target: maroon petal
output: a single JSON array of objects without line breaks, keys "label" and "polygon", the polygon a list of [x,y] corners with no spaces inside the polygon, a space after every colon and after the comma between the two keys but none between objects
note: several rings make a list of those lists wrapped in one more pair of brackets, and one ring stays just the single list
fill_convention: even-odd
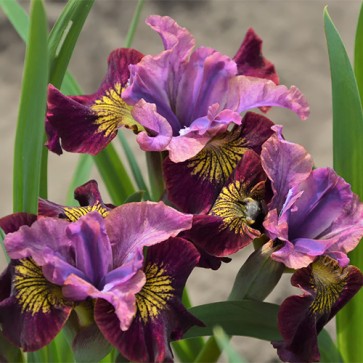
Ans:
[{"label": "maroon petal", "polygon": [[239,49],[233,59],[237,63],[238,73],[239,75],[243,75],[261,78],[265,78],[271,80],[276,84],[279,84],[279,78],[272,63],[262,56],[262,39],[256,34],[251,27],[247,32],[243,41]]},{"label": "maroon petal", "polygon": [[66,219],[72,222],[76,221],[81,217],[93,211],[96,211],[104,217],[108,215],[109,210],[114,206],[106,205],[103,202],[99,191],[97,181],[92,180],[75,189],[74,196],[81,206],[82,207],[69,207],[57,204],[41,198],[39,198],[38,209],[38,215],[41,216],[53,217]]},{"label": "maroon petal", "polygon": [[4,336],[17,346],[21,348],[25,351],[35,351],[50,343],[60,331],[65,323],[70,313],[72,308],[71,304],[62,298],[61,292],[61,288],[48,282],[44,277],[40,268],[33,263],[32,260],[26,259],[16,262],[12,268],[13,282],[13,288],[12,295],[0,302],[0,322]]},{"label": "maroon petal", "polygon": [[142,130],[131,115],[131,107],[122,100],[121,93],[127,84],[129,76],[128,64],[136,63],[142,58],[142,54],[132,49],[117,49],[110,54],[108,61],[108,71],[104,80],[97,92],[87,96],[65,96],[53,86],[49,85],[48,100],[48,107],[45,127],[48,138],[46,145],[50,150],[58,154],[62,154],[62,149],[73,152],[96,154],[102,150],[117,134],[117,129],[122,126],[138,131]]},{"label": "maroon petal", "polygon": [[271,342],[276,349],[281,360],[288,362],[312,362],[319,361],[320,355],[318,348],[317,336],[326,324],[359,290],[363,285],[363,275],[356,267],[352,266],[341,268],[338,262],[327,256],[323,256],[318,259],[307,267],[296,271],[291,280],[292,285],[304,289],[305,293],[300,296],[292,296],[286,299],[280,306],[278,317],[279,329],[284,341]]},{"label": "maroon petal", "polygon": [[95,319],[106,338],[119,349],[123,356],[135,362],[172,362],[172,354],[169,344],[170,340],[180,339],[186,330],[195,325],[203,325],[200,321],[187,312],[181,302],[181,296],[187,278],[199,259],[199,254],[192,244],[180,238],[171,238],[166,242],[150,247],[145,263],[144,271],[146,275],[146,284],[137,297],[137,312],[133,322],[128,330],[124,332],[120,330],[119,323],[111,306],[103,300],[97,300],[95,306]]},{"label": "maroon petal", "polygon": [[19,212],[7,216],[0,219],[0,227],[5,233],[6,234],[16,232],[21,226],[26,225],[31,226],[34,221],[36,221],[37,217],[36,215],[20,212]]}]

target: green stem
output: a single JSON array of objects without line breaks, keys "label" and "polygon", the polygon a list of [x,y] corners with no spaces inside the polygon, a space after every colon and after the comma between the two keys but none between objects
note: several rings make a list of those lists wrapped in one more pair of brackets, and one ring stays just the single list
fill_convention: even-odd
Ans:
[{"label": "green stem", "polygon": [[133,41],[134,36],[138,25],[142,9],[144,4],[144,0],[138,0],[138,2],[132,19],[126,38],[125,46],[128,47],[130,47]]},{"label": "green stem", "polygon": [[146,152],[147,167],[148,171],[151,190],[151,196],[153,201],[159,201],[164,193],[164,184],[162,170],[162,154],[159,152]]},{"label": "green stem", "polygon": [[213,336],[208,339],[203,348],[195,360],[194,363],[203,363],[207,362],[209,363],[216,362],[220,356],[221,354],[221,350],[218,345],[216,340]]}]

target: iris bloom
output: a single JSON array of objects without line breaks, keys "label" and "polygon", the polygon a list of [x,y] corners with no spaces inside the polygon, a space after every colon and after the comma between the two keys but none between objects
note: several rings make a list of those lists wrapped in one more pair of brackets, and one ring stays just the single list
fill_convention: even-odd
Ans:
[{"label": "iris bloom", "polygon": [[310,156],[302,146],[285,141],[281,134],[281,127],[275,127],[276,133],[263,146],[261,155],[262,165],[271,183],[273,196],[267,207],[269,211],[263,224],[266,233],[270,239],[280,241],[282,247],[272,254],[272,258],[283,263],[288,267],[295,269],[306,267],[319,256],[327,255],[337,260],[342,267],[346,266],[349,261],[347,253],[355,248],[363,234],[363,205],[352,191],[350,186],[330,168],[319,168],[312,171],[312,161]]},{"label": "iris bloom", "polygon": [[[149,353],[162,356],[170,353],[167,349],[169,339],[180,337],[185,330],[192,325],[200,322],[188,314],[181,306],[180,297],[182,286],[191,270],[199,259],[199,254],[191,244],[183,240],[173,239],[162,244],[148,256],[144,264],[143,247],[154,245],[167,240],[184,230],[190,228],[192,217],[176,211],[162,203],[145,202],[128,204],[115,208],[104,219],[98,211],[91,211],[74,222],[50,217],[40,218],[30,226],[23,226],[16,232],[7,234],[4,243],[12,262],[1,277],[0,302],[0,322],[5,336],[16,345],[27,351],[36,350],[49,343],[64,326],[73,308],[90,298],[96,300],[95,305],[109,303],[116,317],[116,325],[120,331],[127,331],[133,323],[141,332],[149,326],[153,326],[154,317],[162,317],[163,326],[158,320],[155,324],[163,335],[147,335],[147,341],[136,341],[135,345],[143,344],[154,347]],[[170,244],[176,249],[183,248],[186,256],[185,265],[179,266],[173,259]],[[123,354],[133,360],[143,361],[145,357],[128,347],[121,349]],[[174,312],[183,312],[183,321],[174,320],[169,323],[165,316]],[[105,318],[98,309],[95,313],[96,323]],[[144,320],[133,321],[138,311],[144,316]],[[100,323],[98,328],[109,338],[104,324]],[[149,299],[149,291],[153,299]]]},{"label": "iris bloom", "polygon": [[172,161],[179,162],[192,158],[215,136],[225,133],[229,124],[241,124],[240,112],[257,107],[266,109],[270,106],[286,107],[294,111],[304,120],[308,114],[308,106],[300,91],[293,87],[277,86],[278,78],[273,65],[261,55],[261,39],[250,29],[247,33],[244,41],[233,59],[223,55],[212,49],[204,47],[194,50],[195,41],[191,34],[168,17],[150,16],[146,22],[161,35],[166,50],[155,56],[144,56],[134,49],[118,49],[111,53],[106,77],[97,92],[91,95],[79,96],[65,96],[52,86],[49,86],[48,109],[46,120],[47,146],[51,151],[61,154],[62,148],[68,151],[95,154],[102,150],[115,136],[119,127],[123,126],[131,129],[138,134],[137,140],[143,150],[155,151],[168,150]]},{"label": "iris bloom", "polygon": [[295,363],[302,362],[316,362],[320,360],[320,355],[318,347],[317,336],[323,328],[326,323],[333,318],[336,314],[359,290],[363,284],[363,274],[355,267],[350,265],[345,267],[340,267],[337,261],[327,256],[323,256],[316,260],[307,267],[297,270],[292,277],[291,282],[293,286],[301,288],[304,293],[300,296],[292,296],[286,299],[280,306],[278,317],[279,330],[284,340],[272,343],[277,350],[279,356],[282,361]]},{"label": "iris bloom", "polygon": [[[234,60],[210,48],[204,47],[194,49],[195,41],[192,35],[169,17],[151,16],[147,19],[147,24],[161,36],[165,50],[156,56],[147,55],[139,62],[130,66],[130,85],[124,90],[122,97],[129,104],[133,105],[132,114],[135,120],[146,129],[138,135],[137,140],[143,150],[150,151],[168,150],[170,159],[174,162],[182,162],[198,154],[214,136],[225,133],[229,124],[241,124],[241,113],[250,109],[265,106],[278,106],[290,109],[304,120],[308,115],[308,106],[301,92],[295,87],[278,86],[271,80],[249,76],[252,75],[258,76],[250,66],[250,73],[240,66],[244,59],[242,54],[250,48],[240,49]],[[238,75],[241,71],[248,75]]]}]

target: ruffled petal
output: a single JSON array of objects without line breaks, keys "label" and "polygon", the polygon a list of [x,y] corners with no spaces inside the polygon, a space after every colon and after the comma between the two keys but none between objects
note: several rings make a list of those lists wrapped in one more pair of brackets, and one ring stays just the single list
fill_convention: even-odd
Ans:
[{"label": "ruffled petal", "polygon": [[22,212],[18,212],[4,217],[0,219],[0,227],[5,233],[6,234],[16,232],[21,226],[25,225],[30,226],[36,221],[37,217],[36,215],[31,214]]},{"label": "ruffled petal", "polygon": [[305,120],[309,114],[309,106],[303,94],[294,85],[289,89],[285,86],[281,85],[277,86],[274,82],[265,79],[243,76],[238,76],[231,79],[227,93],[228,97],[225,108],[231,109],[237,112],[241,112],[263,106],[275,106],[289,109],[297,114],[301,119]]}]

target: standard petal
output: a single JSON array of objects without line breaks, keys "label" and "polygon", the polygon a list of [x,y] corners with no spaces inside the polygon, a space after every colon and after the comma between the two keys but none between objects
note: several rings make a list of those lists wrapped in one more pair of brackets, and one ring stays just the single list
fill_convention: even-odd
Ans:
[{"label": "standard petal", "polygon": [[192,222],[192,216],[181,213],[177,211],[161,202],[157,203],[149,202],[142,202],[140,203],[129,203],[113,209],[105,220],[107,232],[111,242],[114,258],[114,267],[121,266],[129,254],[141,249],[145,246],[150,246],[161,242],[171,237],[177,236],[182,231],[191,228]]},{"label": "standard petal", "polygon": [[99,286],[107,272],[112,269],[112,253],[110,241],[107,235],[103,217],[98,212],[91,212],[81,218],[76,222],[70,224],[66,230],[66,234],[72,244],[70,254],[73,256],[75,265],[78,269],[84,273],[88,280],[95,286]]},{"label": "standard petal", "polygon": [[268,177],[270,179],[274,195],[269,205],[270,210],[277,208],[280,213],[280,211],[287,197],[289,190],[294,186],[299,184],[309,176],[312,170],[313,162],[311,157],[303,147],[297,144],[286,141],[283,139],[281,126],[272,127],[277,133],[273,135],[263,144],[261,155],[261,160],[262,166]]}]

